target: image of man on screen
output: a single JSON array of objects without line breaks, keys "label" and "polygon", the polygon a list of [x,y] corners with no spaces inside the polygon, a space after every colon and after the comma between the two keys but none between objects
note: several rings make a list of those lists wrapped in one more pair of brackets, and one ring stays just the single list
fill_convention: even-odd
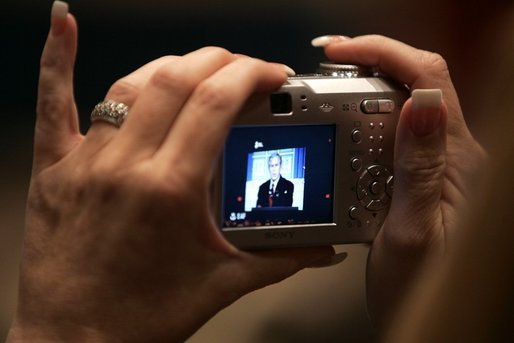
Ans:
[{"label": "image of man on screen", "polygon": [[290,181],[281,176],[282,157],[277,153],[273,153],[268,160],[268,166],[270,175],[270,179],[264,183],[259,187],[258,198],[256,207],[260,208],[265,207],[291,207],[293,202],[294,184]]}]

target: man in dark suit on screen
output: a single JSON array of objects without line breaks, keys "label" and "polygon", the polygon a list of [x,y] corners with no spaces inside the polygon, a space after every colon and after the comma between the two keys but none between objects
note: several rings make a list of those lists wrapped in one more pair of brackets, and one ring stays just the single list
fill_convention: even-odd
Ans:
[{"label": "man in dark suit on screen", "polygon": [[280,173],[282,162],[282,157],[277,153],[273,153],[268,160],[268,164],[270,176],[270,180],[264,183],[259,187],[258,198],[256,207],[291,207],[293,202],[294,183],[282,177]]}]

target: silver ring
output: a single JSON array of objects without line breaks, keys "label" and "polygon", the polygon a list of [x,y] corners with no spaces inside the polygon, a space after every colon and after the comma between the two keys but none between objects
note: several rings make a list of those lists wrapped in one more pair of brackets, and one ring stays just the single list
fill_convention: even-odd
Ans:
[{"label": "silver ring", "polygon": [[103,121],[111,124],[117,126],[115,127],[120,127],[123,123],[128,114],[129,108],[128,106],[122,103],[117,102],[110,100],[104,100],[96,105],[91,114],[90,118],[91,122],[99,121]]}]

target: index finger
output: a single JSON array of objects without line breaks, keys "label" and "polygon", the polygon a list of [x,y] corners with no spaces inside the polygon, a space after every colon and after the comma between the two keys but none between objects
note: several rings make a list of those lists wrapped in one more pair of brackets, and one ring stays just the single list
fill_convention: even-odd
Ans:
[{"label": "index finger", "polygon": [[464,120],[456,92],[452,82],[446,62],[440,54],[418,49],[396,40],[378,35],[367,35],[343,40],[338,40],[326,46],[325,51],[328,58],[336,62],[356,64],[371,67],[378,67],[381,72],[394,79],[409,86],[411,90],[418,89],[441,89],[445,98],[449,111],[452,115],[450,119],[450,127],[454,120],[456,125],[461,125]]},{"label": "index finger", "polygon": [[452,88],[451,81],[446,62],[439,54],[418,49],[396,40],[378,35],[367,35],[345,40],[341,40],[326,46],[325,51],[328,58],[336,62],[340,62],[356,64],[372,67],[378,67],[380,71],[402,83],[406,84],[412,88],[441,88],[445,89]]},{"label": "index finger", "polygon": [[41,58],[38,88],[37,117],[35,128],[34,162],[33,171],[36,173],[57,162],[69,153],[82,139],[79,128],[78,115],[74,102],[73,89],[73,73],[77,48],[77,23],[75,19],[68,11],[68,5],[60,1],[55,1],[52,8],[51,21],[52,25],[45,44]]}]

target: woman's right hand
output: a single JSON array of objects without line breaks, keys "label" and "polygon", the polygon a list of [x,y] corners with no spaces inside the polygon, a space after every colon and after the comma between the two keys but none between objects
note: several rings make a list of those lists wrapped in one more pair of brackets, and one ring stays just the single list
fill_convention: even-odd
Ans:
[{"label": "woman's right hand", "polygon": [[[382,73],[408,86],[411,91],[419,89],[435,89],[428,98],[418,93],[406,102],[402,109],[396,135],[394,163],[395,187],[389,214],[371,247],[367,270],[367,284],[368,302],[371,312],[380,326],[384,326],[408,289],[421,266],[429,258],[438,258],[443,256],[450,239],[456,230],[462,229],[456,225],[459,214],[467,205],[467,200],[480,168],[486,157],[485,151],[473,137],[466,124],[445,60],[438,54],[417,49],[395,40],[383,36],[372,35],[353,38],[338,36],[326,36],[313,40],[313,46],[324,46],[327,57],[336,62],[357,64],[377,68]],[[442,101],[434,101],[438,89],[442,91]]]}]

